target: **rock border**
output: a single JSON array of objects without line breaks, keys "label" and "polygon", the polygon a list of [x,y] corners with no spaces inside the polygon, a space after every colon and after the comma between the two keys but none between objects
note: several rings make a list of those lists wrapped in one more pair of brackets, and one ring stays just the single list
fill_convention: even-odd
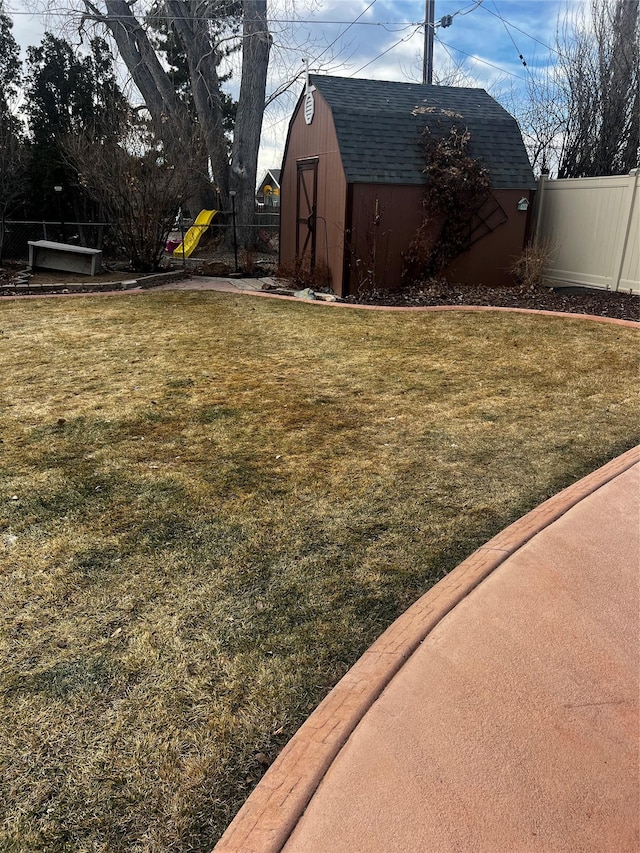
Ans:
[{"label": "rock border", "polygon": [[12,285],[0,286],[0,293],[5,292],[5,296],[13,297],[24,296],[88,294],[117,292],[135,289],[146,289],[176,281],[189,277],[185,270],[173,270],[168,272],[154,273],[137,278],[110,281],[92,282],[90,277],[83,281],[73,282],[53,282],[44,284],[32,283],[31,278],[34,273],[26,271],[18,275],[16,282]]}]

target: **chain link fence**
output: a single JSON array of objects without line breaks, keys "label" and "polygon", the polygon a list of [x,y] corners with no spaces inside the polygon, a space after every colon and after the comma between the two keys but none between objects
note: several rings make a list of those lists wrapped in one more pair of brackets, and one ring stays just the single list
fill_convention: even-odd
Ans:
[{"label": "chain link fence", "polygon": [[[72,244],[102,250],[107,261],[127,261],[122,249],[118,246],[114,232],[109,223],[21,220],[6,220],[5,224],[4,241],[2,255],[5,259],[27,262],[29,254],[29,241],[45,240]],[[239,264],[243,264],[247,255],[271,256],[277,262],[280,213],[265,213],[261,208],[256,214],[256,225],[248,225],[238,221],[233,222],[231,215],[215,217],[208,228],[204,228],[199,244],[192,257],[193,262],[202,257],[209,260],[228,259],[233,252],[234,241],[237,248]],[[192,222],[186,219],[180,230],[173,228],[167,241],[168,254],[178,263],[181,259],[170,251],[188,230]],[[243,248],[247,243],[256,247],[250,252]]]},{"label": "chain link fence", "polygon": [[94,223],[51,221],[22,221],[6,220],[4,236],[3,257],[7,259],[27,261],[29,253],[28,248],[29,241],[47,240],[56,242],[69,243],[97,249],[106,250],[109,245],[109,223]]},{"label": "chain link fence", "polygon": [[[209,226],[204,226],[197,247],[185,261],[190,266],[197,265],[199,261],[221,262],[230,265],[234,265],[243,270],[249,268],[256,262],[276,265],[278,261],[280,216],[278,212],[265,213],[262,208],[255,213],[255,224],[247,224],[233,218],[232,212],[220,211],[212,220]],[[193,224],[193,220],[184,219],[179,228],[176,224],[170,233],[167,245],[172,249],[179,246],[184,236],[189,244],[188,230]],[[182,259],[178,247],[172,258],[179,263]]]}]

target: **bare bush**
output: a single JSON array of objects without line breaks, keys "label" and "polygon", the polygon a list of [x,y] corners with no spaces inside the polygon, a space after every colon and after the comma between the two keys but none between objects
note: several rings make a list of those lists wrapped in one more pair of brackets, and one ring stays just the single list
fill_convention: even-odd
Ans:
[{"label": "bare bush", "polygon": [[440,276],[446,267],[469,247],[470,222],[490,196],[489,172],[480,161],[470,155],[468,150],[471,137],[467,127],[453,123],[447,134],[439,137],[432,134],[429,128],[425,129],[423,140],[425,163],[426,188],[423,206],[425,213],[423,222],[404,256],[403,280],[409,281]]},{"label": "bare bush", "polygon": [[296,286],[300,289],[309,288],[319,290],[329,290],[331,287],[331,272],[327,265],[322,262],[316,262],[313,271],[309,268],[308,264],[297,263],[293,265],[280,265],[276,274],[278,278],[288,279]]},{"label": "bare bush", "polygon": [[551,244],[544,240],[536,240],[527,244],[522,252],[510,267],[509,271],[518,285],[526,291],[532,291],[549,283],[546,272],[550,264],[552,252]]},{"label": "bare bush", "polygon": [[162,145],[156,142],[144,125],[131,123],[108,139],[100,139],[89,133],[67,138],[64,143],[65,154],[77,171],[79,182],[101,206],[105,217],[110,223],[119,245],[126,254],[133,268],[142,272],[158,268],[172,223],[180,206],[193,190],[193,178],[188,169],[170,162],[165,155]]}]

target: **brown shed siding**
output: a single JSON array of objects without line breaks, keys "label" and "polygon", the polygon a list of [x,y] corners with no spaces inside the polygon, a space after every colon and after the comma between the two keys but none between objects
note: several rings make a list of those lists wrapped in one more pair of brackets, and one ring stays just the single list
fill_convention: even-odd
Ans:
[{"label": "brown shed siding", "polygon": [[357,293],[360,288],[374,286],[378,289],[394,289],[400,285],[403,261],[402,257],[422,220],[423,213],[422,202],[424,191],[421,185],[363,184],[352,184],[351,233],[346,236],[349,249],[348,278],[345,284],[345,292]]},{"label": "brown shed siding", "polygon": [[518,202],[525,196],[532,203],[534,191],[527,189],[493,189],[492,194],[505,212],[507,220],[493,231],[472,245],[470,250],[462,255],[449,266],[445,275],[446,279],[453,282],[499,286],[507,286],[514,283],[509,270],[515,259],[523,250],[527,231],[528,213],[517,209]]},{"label": "brown shed siding", "polygon": [[[344,293],[357,293],[359,288],[366,286],[392,290],[400,287],[403,267],[403,257],[423,219],[423,187],[414,185],[408,186],[365,184],[354,184],[349,186],[352,200],[351,221],[351,233],[347,235],[348,256],[346,270]],[[524,196],[531,199],[532,193],[528,190],[505,190],[493,189],[492,195],[505,211],[507,220],[490,233],[478,240],[445,271],[444,277],[453,282],[476,284],[504,285],[512,283],[508,270],[513,260],[523,249],[528,214],[517,210],[517,203]]]},{"label": "brown shed siding", "polygon": [[316,270],[328,266],[333,289],[339,294],[342,280],[346,199],[346,182],[331,112],[320,94],[315,91],[315,110],[312,124],[306,125],[304,118],[304,111],[299,104],[290,127],[284,155],[281,185],[280,263],[286,269],[292,269],[296,260],[297,211],[297,163],[317,158],[317,214],[315,248]]}]

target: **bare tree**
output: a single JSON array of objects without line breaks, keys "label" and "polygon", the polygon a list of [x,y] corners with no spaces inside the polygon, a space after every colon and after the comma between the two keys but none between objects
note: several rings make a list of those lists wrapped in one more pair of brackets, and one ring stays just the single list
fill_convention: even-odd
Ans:
[{"label": "bare tree", "polygon": [[567,108],[566,125],[558,173],[559,177],[578,177],[625,173],[637,166],[640,149],[640,68],[638,57],[640,51],[639,0],[591,0],[588,14],[583,8],[577,19],[565,21],[559,47],[559,84],[564,94]]},{"label": "bare tree", "polygon": [[[258,151],[265,108],[278,117],[274,125],[287,119],[281,101],[290,101],[295,83],[302,73],[302,59],[309,58],[314,69],[329,68],[336,54],[346,47],[341,35],[327,46],[324,36],[316,40],[294,25],[301,4],[310,15],[320,0],[278,0],[285,20],[276,23],[274,41],[267,18],[267,0],[24,0],[31,8],[47,12],[52,26],[78,26],[81,35],[87,26],[102,25],[110,34],[147,108],[156,134],[162,140],[167,156],[176,163],[188,161],[200,179],[189,206],[199,208],[215,206],[229,210],[229,190],[236,191],[238,216],[243,223],[253,222]],[[222,88],[229,75],[230,61],[238,51],[242,56],[240,92],[235,111],[233,131],[229,125],[229,96]],[[179,69],[169,67],[165,50],[170,42],[172,51],[180,50]],[[272,53],[276,55],[276,73],[271,75],[273,91],[266,97],[267,73]],[[251,242],[253,228],[242,229],[240,237]],[[188,76],[188,97],[181,88]]]},{"label": "bare tree", "polygon": [[[189,159],[200,177],[193,204],[204,207],[215,204],[218,197],[228,210],[228,194],[233,184],[243,216],[252,221],[259,142],[265,101],[266,78],[271,40],[267,22],[267,0],[195,0],[164,0],[163,12],[176,32],[184,49],[188,65],[191,90],[197,121],[193,119],[184,100],[179,97],[171,78],[152,44],[143,20],[133,12],[135,4],[126,0],[83,0],[84,8],[83,20],[101,23],[111,32],[119,52],[145,102],[156,133],[163,143],[167,155],[175,164]],[[225,29],[225,19],[231,20],[239,10],[242,16],[242,80],[237,108],[233,150],[230,163],[225,128],[220,66],[226,54],[226,45],[236,37],[231,26]],[[194,152],[200,150],[199,139],[204,140],[205,155],[197,159]]]},{"label": "bare tree", "polygon": [[534,173],[538,177],[542,174],[557,173],[558,162],[567,126],[567,106],[565,94],[558,81],[558,69],[554,66],[548,65],[535,75],[531,73],[527,75],[524,91],[516,91],[513,86],[497,99],[517,118]]},{"label": "bare tree", "polygon": [[[639,0],[593,0],[573,5],[568,0],[564,12],[559,16],[554,47],[549,62],[538,68],[532,63],[527,64],[524,85],[499,91],[493,86],[492,94],[518,121],[535,174],[550,173],[563,177],[575,177],[625,173],[638,165],[640,138],[640,64],[638,60],[640,49]],[[453,85],[467,85],[463,69],[454,68],[444,79],[453,80]]]}]

